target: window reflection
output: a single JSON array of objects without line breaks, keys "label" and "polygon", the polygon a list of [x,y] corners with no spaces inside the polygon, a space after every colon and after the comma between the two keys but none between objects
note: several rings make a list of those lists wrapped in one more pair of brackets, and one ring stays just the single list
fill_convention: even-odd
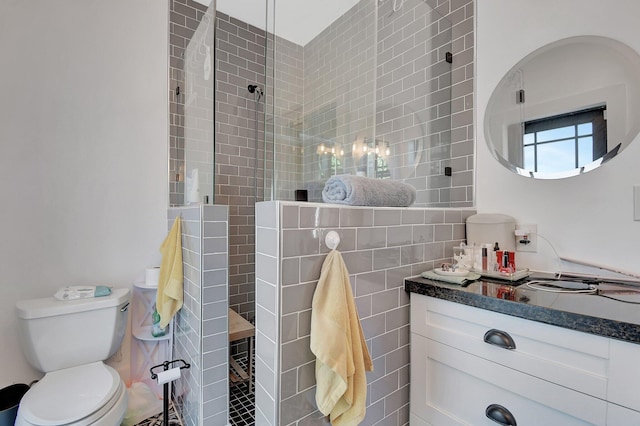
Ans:
[{"label": "window reflection", "polygon": [[605,115],[607,106],[599,106],[594,108],[531,121],[524,123],[523,148],[523,165],[526,170],[543,173],[557,173],[582,167],[598,159],[606,153],[607,139]]}]

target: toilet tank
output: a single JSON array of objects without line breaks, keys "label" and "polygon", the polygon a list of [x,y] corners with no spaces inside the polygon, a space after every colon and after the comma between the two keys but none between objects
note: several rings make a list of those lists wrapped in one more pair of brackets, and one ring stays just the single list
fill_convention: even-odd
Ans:
[{"label": "toilet tank", "polygon": [[477,246],[484,243],[489,243],[493,244],[498,241],[500,250],[515,251],[515,234],[516,222],[514,218],[510,216],[502,214],[495,214],[481,213],[469,217],[466,222],[466,230],[467,244],[471,246],[474,242]]},{"label": "toilet tank", "polygon": [[107,296],[62,301],[52,297],[26,300],[17,302],[18,330],[21,347],[29,363],[39,371],[48,372],[104,360],[114,354],[120,346],[126,329],[127,319],[127,307],[130,297],[130,290],[126,288],[112,288],[111,294]]}]

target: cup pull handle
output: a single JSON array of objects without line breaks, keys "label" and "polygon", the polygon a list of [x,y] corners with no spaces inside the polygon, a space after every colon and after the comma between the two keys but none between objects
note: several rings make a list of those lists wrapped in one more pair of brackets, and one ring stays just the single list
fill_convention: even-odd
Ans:
[{"label": "cup pull handle", "polygon": [[485,411],[486,417],[499,424],[505,426],[517,426],[516,420],[512,413],[506,408],[498,404],[492,404],[487,407]]},{"label": "cup pull handle", "polygon": [[501,347],[505,349],[512,350],[516,348],[515,342],[511,336],[506,332],[499,330],[495,329],[491,329],[485,333],[484,338],[484,342]]}]

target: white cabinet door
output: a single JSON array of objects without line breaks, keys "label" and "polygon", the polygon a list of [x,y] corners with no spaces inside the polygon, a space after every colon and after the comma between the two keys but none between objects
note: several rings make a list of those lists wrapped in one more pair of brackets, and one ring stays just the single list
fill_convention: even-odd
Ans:
[{"label": "white cabinet door", "polygon": [[496,422],[487,418],[486,411],[490,406],[497,405],[509,411],[519,426],[560,425],[606,425],[606,402],[500,365],[468,353],[412,333],[411,358],[411,413],[431,424],[441,426],[458,425],[495,426]]}]

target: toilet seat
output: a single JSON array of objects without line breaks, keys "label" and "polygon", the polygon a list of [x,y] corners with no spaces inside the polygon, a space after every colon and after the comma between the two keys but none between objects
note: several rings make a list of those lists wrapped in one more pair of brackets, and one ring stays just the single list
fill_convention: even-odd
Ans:
[{"label": "toilet seat", "polygon": [[25,394],[20,404],[18,416],[28,424],[34,425],[49,426],[69,425],[80,426],[95,424],[113,408],[124,403],[123,414],[126,407],[126,389],[117,372],[112,368],[100,362],[89,364],[48,373]]}]

